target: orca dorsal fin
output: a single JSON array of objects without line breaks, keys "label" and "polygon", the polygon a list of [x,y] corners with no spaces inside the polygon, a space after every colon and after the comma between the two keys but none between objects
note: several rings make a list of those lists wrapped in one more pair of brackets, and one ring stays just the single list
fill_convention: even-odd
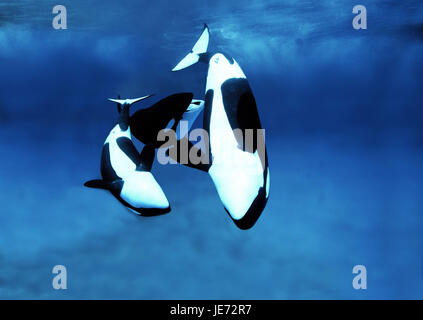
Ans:
[{"label": "orca dorsal fin", "polygon": [[96,179],[95,180],[91,180],[84,183],[84,185],[85,187],[99,189],[110,190],[110,183],[108,183],[102,180]]}]

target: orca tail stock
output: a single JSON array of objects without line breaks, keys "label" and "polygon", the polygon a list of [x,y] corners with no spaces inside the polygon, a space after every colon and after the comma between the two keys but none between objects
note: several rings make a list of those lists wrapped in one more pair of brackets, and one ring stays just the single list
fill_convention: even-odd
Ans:
[{"label": "orca tail stock", "polygon": [[[122,105],[119,103],[117,103],[117,110],[119,114],[121,113],[122,109]],[[117,100],[120,100],[121,98],[120,94],[119,96],[118,94]]]},{"label": "orca tail stock", "polygon": [[200,60],[201,56],[207,53],[210,35],[208,26],[205,24],[201,35],[190,52],[171,70],[174,71],[178,71],[186,68],[196,63]]}]

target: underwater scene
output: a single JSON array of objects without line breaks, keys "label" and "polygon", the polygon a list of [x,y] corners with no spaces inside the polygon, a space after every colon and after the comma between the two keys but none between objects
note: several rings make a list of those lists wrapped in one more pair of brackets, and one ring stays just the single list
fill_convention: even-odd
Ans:
[{"label": "underwater scene", "polygon": [[[423,4],[421,0],[334,1],[330,0],[174,1],[100,1],[0,0],[0,299],[419,299],[423,298]],[[232,79],[223,67],[213,75],[211,63],[217,62],[216,51],[228,69],[240,65],[255,98],[260,123],[265,132],[268,171],[260,185],[265,198],[257,212],[257,221],[244,228],[235,222],[241,202],[216,181],[221,178],[235,184],[235,171],[214,174],[179,164],[164,165],[155,160],[150,171],[168,201],[170,213],[141,217],[109,191],[84,187],[88,179],[101,179],[105,142],[120,117],[115,104],[106,99],[130,99],[155,94],[129,108],[131,116],[173,94],[192,93],[193,99],[205,100],[206,107],[193,124],[193,128],[206,128],[207,108],[217,110],[219,97],[226,94],[212,81]],[[66,267],[66,291],[54,288],[55,266]],[[144,144],[133,137],[134,145],[140,153]],[[209,38],[208,48],[202,42],[205,29]],[[229,135],[217,140],[223,144],[233,138]],[[184,68],[171,72],[181,60]],[[237,188],[247,188],[251,181],[243,182]],[[214,98],[206,93],[213,86]],[[210,128],[217,121],[212,114]],[[213,152],[214,137],[210,131]]]}]

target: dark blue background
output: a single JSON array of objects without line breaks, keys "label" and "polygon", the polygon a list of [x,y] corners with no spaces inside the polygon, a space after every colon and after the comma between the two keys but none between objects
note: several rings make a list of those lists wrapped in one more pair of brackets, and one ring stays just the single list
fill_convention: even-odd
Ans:
[{"label": "dark blue background", "polygon": [[[54,30],[51,25],[54,1],[28,1],[0,2],[0,298],[165,298],[230,299],[364,298],[423,298],[423,161],[422,99],[423,94],[423,3],[417,0],[334,1],[235,1],[217,0],[206,4],[200,1],[61,1],[68,9],[68,30]],[[129,98],[156,92],[155,98],[136,108],[146,106],[170,93],[192,90],[198,99],[204,96],[206,66],[197,66],[174,74],[169,70],[191,49],[205,22],[211,27],[211,48],[230,52],[244,69],[255,94],[266,133],[271,173],[271,193],[268,205],[257,225],[250,231],[238,231],[224,211],[211,180],[207,175],[179,166],[154,166],[154,174],[166,193],[173,209],[169,215],[150,219],[133,216],[108,193],[81,187],[85,180],[98,177],[101,145],[116,120],[116,109],[105,99],[119,94]],[[66,265],[68,272],[68,290],[60,292],[51,289],[52,267],[58,264]],[[368,291],[355,291],[352,286],[352,267],[359,264],[366,265],[368,273]],[[362,3],[368,8],[368,30],[352,29],[352,7]]]}]

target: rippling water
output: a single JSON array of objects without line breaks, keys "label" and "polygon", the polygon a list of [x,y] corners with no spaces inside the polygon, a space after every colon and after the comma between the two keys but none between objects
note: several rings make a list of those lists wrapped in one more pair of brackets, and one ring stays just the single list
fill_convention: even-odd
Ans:
[{"label": "rippling water", "polygon": [[[423,82],[423,3],[419,1],[372,1],[364,4],[368,11],[368,29],[358,31],[351,28],[353,1],[214,1],[208,5],[193,1],[171,2],[167,1],[143,2],[123,0],[118,3],[74,0],[61,2],[68,9],[68,30],[54,30],[51,26],[53,4],[49,1],[1,1],[0,6],[0,144],[1,148],[0,185],[0,298],[142,298],[325,299],[423,298],[423,168],[422,92]],[[241,64],[251,83],[266,132],[272,181],[269,204],[255,227],[247,233],[236,229],[225,213],[209,176],[183,167],[155,165],[154,172],[171,202],[172,212],[166,216],[149,219],[134,217],[107,193],[82,188],[84,180],[97,176],[101,146],[116,117],[115,110],[105,99],[118,94],[130,97],[156,92],[155,100],[174,92],[192,90],[199,99],[204,95],[205,67],[199,65],[176,74],[169,71],[193,44],[205,21],[211,27],[211,47],[231,53]],[[68,291],[55,292],[51,286],[53,265],[64,264],[68,270]],[[357,291],[352,288],[352,267],[359,264],[366,265],[368,272],[368,291]]]}]

